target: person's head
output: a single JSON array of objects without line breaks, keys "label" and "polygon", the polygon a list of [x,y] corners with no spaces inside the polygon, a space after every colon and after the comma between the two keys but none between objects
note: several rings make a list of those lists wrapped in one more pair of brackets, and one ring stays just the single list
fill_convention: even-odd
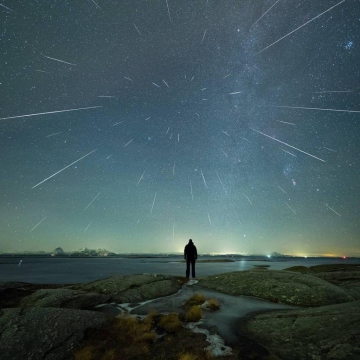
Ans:
[{"label": "person's head", "polygon": [[193,244],[193,243],[192,239],[189,239],[189,244]]}]

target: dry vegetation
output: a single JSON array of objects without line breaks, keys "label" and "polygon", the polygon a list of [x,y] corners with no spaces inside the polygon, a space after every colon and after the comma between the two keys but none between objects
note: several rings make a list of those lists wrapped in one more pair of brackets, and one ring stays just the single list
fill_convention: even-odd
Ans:
[{"label": "dry vegetation", "polygon": [[190,297],[187,301],[185,305],[189,307],[196,305],[202,305],[205,301],[206,299],[204,295],[202,294],[194,294],[194,295]]},{"label": "dry vegetation", "polygon": [[159,326],[164,329],[167,333],[173,333],[178,331],[182,328],[182,324],[177,313],[172,313],[174,314],[164,315],[162,316],[159,322]]},{"label": "dry vegetation", "polygon": [[202,311],[200,307],[201,306],[195,305],[193,306],[192,306],[186,314],[185,319],[186,322],[196,322],[200,320],[202,316]]},{"label": "dry vegetation", "polygon": [[219,309],[220,307],[219,303],[217,299],[209,299],[207,302],[207,308],[212,311],[215,311]]}]

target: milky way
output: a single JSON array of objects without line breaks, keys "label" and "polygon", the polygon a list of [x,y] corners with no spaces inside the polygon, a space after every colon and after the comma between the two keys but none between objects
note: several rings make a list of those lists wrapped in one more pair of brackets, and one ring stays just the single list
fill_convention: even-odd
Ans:
[{"label": "milky way", "polygon": [[273,251],[296,255],[333,255],[360,256],[359,205],[360,103],[360,2],[349,0],[288,1],[264,0],[155,0],[39,1],[3,0],[0,7],[1,24],[0,131],[1,160],[0,195],[0,251],[51,250],[60,245],[66,252],[84,247],[103,248],[117,252],[153,252],[172,253],[182,251],[189,238],[193,239],[200,253],[218,253],[267,254]]}]

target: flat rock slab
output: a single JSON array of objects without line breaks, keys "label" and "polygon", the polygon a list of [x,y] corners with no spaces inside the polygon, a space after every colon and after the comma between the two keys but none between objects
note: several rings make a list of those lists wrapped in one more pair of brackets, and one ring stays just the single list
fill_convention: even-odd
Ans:
[{"label": "flat rock slab", "polygon": [[24,298],[20,301],[20,307],[55,307],[77,309],[89,309],[97,305],[105,303],[110,300],[110,295],[101,294],[68,289],[40,289],[31,295]]},{"label": "flat rock slab", "polygon": [[73,289],[111,295],[111,300],[121,303],[132,302],[137,302],[170,295],[176,293],[181,287],[181,282],[174,277],[161,275],[141,274],[138,275],[112,276],[108,278],[96,281],[86,284],[72,285],[67,288]]},{"label": "flat rock slab", "polygon": [[264,299],[274,302],[279,302],[293,305],[304,306],[319,306],[354,301],[354,297],[341,288],[324,280],[318,278],[307,274],[302,274],[294,272],[281,270],[278,271],[260,270],[243,271],[228,273],[206,277],[200,280],[198,285],[232,295],[242,295],[258,297]]},{"label": "flat rock slab", "polygon": [[99,328],[104,325],[114,317],[108,315],[91,311],[54,308],[40,308],[34,308],[24,309],[16,308],[0,310],[0,352],[2,360],[26,359],[29,360],[63,360],[71,358],[74,346],[82,340],[86,329],[90,328]]},{"label": "flat rock slab", "polygon": [[296,310],[292,310],[285,312],[279,312],[279,311],[258,315],[248,321],[246,326],[247,334],[266,348],[272,354],[283,360],[300,360],[304,359],[323,360],[356,360],[360,359],[360,301],[346,303],[315,308]]}]

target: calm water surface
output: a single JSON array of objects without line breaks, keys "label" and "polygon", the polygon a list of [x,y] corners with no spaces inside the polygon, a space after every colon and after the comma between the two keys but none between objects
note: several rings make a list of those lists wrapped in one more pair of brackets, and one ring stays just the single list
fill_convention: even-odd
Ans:
[{"label": "calm water surface", "polygon": [[[34,258],[30,257],[18,258],[11,258],[5,257],[0,259],[0,282],[11,282],[48,283],[59,284],[82,283],[88,282],[114,275],[123,275],[149,273],[173,275],[176,276],[185,276],[185,264],[181,262],[181,258],[171,258],[167,257],[163,258]],[[233,262],[207,263],[196,263],[196,276],[199,277],[233,271],[240,271],[252,269],[256,265],[269,265],[269,269],[278,270],[300,265],[305,266],[310,266],[322,264],[336,264],[340,263],[353,264],[360,264],[360,259],[345,259],[303,258],[289,259],[285,258],[271,259],[248,258],[244,259],[239,257]],[[201,257],[201,259],[215,259],[215,257]],[[22,264],[18,264],[22,258]]]}]

